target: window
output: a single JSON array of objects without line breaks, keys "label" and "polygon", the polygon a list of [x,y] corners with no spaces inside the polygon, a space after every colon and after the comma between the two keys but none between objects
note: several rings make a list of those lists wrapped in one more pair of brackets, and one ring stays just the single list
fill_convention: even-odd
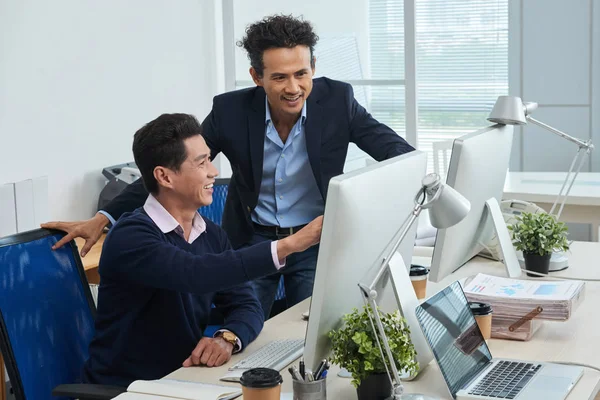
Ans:
[{"label": "window", "polygon": [[[487,125],[486,117],[497,97],[508,92],[508,0],[415,0],[418,110],[417,148],[431,153],[433,141],[449,140]],[[244,0],[224,0],[231,2],[232,18],[231,33],[236,41],[242,38],[247,25],[269,15],[277,13],[300,15],[312,22],[320,39],[315,50],[316,60],[316,75],[346,81],[353,85],[356,99],[379,121],[389,126],[401,136],[406,137],[404,0],[307,0],[301,3],[278,0],[264,0],[260,2],[248,2]],[[235,48],[235,88],[253,86],[248,73],[249,63],[243,49]],[[364,166],[368,156],[351,144],[346,162],[346,171]],[[433,158],[429,156],[429,170],[433,169]]]},{"label": "window", "polygon": [[[508,94],[508,0],[416,0],[416,32],[418,103],[418,149],[431,152],[433,142],[449,140],[489,125],[486,119],[498,96]],[[429,169],[432,170],[433,158],[429,156]]]}]

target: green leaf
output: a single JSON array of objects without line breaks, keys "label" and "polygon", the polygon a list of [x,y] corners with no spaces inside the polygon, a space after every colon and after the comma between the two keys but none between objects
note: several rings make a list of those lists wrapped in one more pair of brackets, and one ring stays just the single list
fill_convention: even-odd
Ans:
[{"label": "green leaf", "polygon": [[[386,369],[387,359],[382,359],[380,350],[367,313],[370,308],[366,307],[361,311],[355,310],[342,318],[343,325],[340,329],[329,332],[328,336],[331,340],[333,354],[331,361],[335,364],[346,368],[353,376],[352,384],[356,386],[364,379],[373,373],[384,373]],[[406,321],[398,311],[394,313],[385,313],[378,311],[387,336],[396,366],[400,370],[410,373],[417,372],[418,364],[415,360],[416,352],[410,340],[410,330]]]}]

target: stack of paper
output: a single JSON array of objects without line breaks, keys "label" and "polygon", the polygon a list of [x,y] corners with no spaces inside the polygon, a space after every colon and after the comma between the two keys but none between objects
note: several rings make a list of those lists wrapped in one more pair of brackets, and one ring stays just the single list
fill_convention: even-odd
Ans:
[{"label": "stack of paper", "polygon": [[[491,337],[499,339],[508,339],[524,341],[528,341],[541,326],[544,322],[539,319],[529,319],[515,324],[515,318],[508,318],[496,315],[493,315],[492,320],[492,324]],[[510,329],[512,325],[513,330]]]},{"label": "stack of paper", "polygon": [[580,281],[556,281],[520,280],[479,274],[465,285],[464,291],[469,301],[484,302],[493,305],[491,337],[495,338],[521,340],[529,340],[542,324],[542,320],[554,320],[563,321],[569,319],[583,299],[585,284]]},{"label": "stack of paper", "polygon": [[176,380],[162,379],[151,381],[135,381],[127,388],[127,392],[120,395],[114,398],[120,400],[165,400],[170,399],[199,400],[230,400],[241,396],[242,392],[239,388]]},{"label": "stack of paper", "polygon": [[539,319],[563,321],[569,319],[583,299],[585,284],[581,281],[560,281],[522,280],[491,276],[483,274],[479,274],[465,286],[464,291],[469,301],[474,301],[490,303],[493,309],[492,322],[498,317],[516,320],[524,318],[538,307],[542,308],[542,312],[534,316]]}]

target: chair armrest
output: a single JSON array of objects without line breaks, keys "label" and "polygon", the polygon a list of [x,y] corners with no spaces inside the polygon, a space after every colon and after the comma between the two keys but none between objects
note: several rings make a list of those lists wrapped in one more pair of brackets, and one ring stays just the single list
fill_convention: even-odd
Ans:
[{"label": "chair armrest", "polygon": [[53,389],[52,394],[55,397],[65,396],[81,400],[110,400],[122,393],[126,392],[126,388],[113,386],[90,384],[62,384]]}]

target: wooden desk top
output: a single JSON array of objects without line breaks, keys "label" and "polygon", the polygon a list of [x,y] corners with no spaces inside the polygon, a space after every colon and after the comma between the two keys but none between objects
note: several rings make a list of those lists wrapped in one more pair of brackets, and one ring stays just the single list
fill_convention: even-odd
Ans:
[{"label": "wooden desk top", "polygon": [[[490,350],[495,357],[510,358],[539,361],[569,361],[597,365],[600,358],[600,345],[597,340],[597,334],[600,324],[595,317],[600,299],[600,282],[586,282],[586,298],[570,320],[565,322],[545,322],[530,341],[526,342],[493,339],[489,341]],[[228,366],[238,361],[268,342],[276,339],[289,338],[304,338],[307,323],[302,320],[301,314],[309,308],[308,299],[265,323],[265,327],[255,342],[251,343],[242,354],[234,355],[226,366],[216,368],[196,367],[179,369],[170,374],[168,378],[236,386],[218,379],[227,372]],[[561,272],[564,276],[600,278],[600,271],[593,263],[600,255],[600,243],[588,242],[575,242],[570,257],[570,268]],[[436,364],[432,361],[413,381],[404,383],[406,393],[423,393],[443,399],[452,399]],[[504,264],[480,258],[475,258],[445,280],[437,284],[429,283],[428,296],[455,280],[481,272],[505,277]],[[600,373],[586,368],[584,374],[567,399],[571,400],[593,399],[600,388]],[[328,394],[331,399],[349,399],[356,398],[356,390],[350,385],[350,380],[337,377],[338,368],[333,366],[328,377]],[[284,380],[282,392],[292,392],[291,380],[286,367],[282,373]]]},{"label": "wooden desk top", "polygon": [[[87,271],[98,267],[101,253],[106,234],[104,233],[99,240],[91,249],[86,256],[82,258],[82,262],[85,270]],[[76,238],[75,240],[80,252],[84,244],[85,240],[81,238]]]}]

